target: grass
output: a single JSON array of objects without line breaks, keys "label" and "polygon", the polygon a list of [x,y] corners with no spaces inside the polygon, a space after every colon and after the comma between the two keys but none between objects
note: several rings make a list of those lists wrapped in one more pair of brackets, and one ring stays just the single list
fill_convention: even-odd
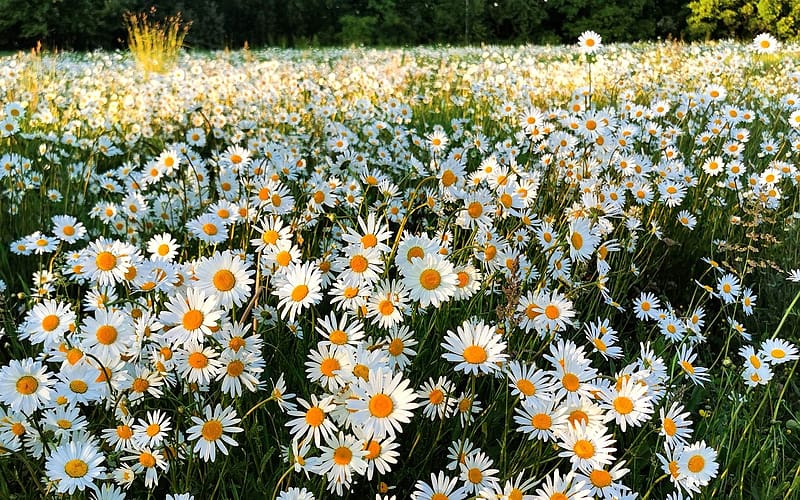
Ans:
[{"label": "grass", "polygon": [[[764,176],[770,167],[792,162],[795,136],[782,98],[791,92],[794,61],[753,55],[740,44],[619,46],[588,60],[569,48],[547,47],[222,53],[188,57],[192,83],[168,69],[188,28],[175,19],[159,26],[133,17],[131,54],[52,55],[20,54],[1,62],[21,69],[4,80],[9,100],[24,107],[18,132],[0,140],[12,166],[2,178],[0,256],[2,343],[0,370],[16,359],[41,358],[53,377],[68,370],[57,349],[79,348],[96,370],[98,362],[131,379],[145,367],[166,380],[161,397],[145,396],[137,403],[129,382],[111,382],[102,401],[78,407],[92,436],[159,408],[173,423],[162,448],[169,465],[149,487],[139,471],[127,492],[133,498],[190,492],[197,498],[274,497],[291,487],[305,487],[319,499],[331,496],[325,476],[294,471],[296,459],[284,459],[293,439],[272,387],[281,376],[297,399],[333,395],[344,410],[348,388],[366,385],[351,373],[341,395],[310,379],[305,366],[321,340],[320,320],[332,312],[345,317],[326,295],[290,321],[277,298],[281,275],[270,247],[256,249],[271,211],[278,212],[300,261],[334,263],[348,245],[340,236],[374,215],[389,228],[388,249],[378,260],[379,277],[403,282],[409,272],[396,261],[405,235],[426,233],[454,267],[473,265],[482,272],[475,293],[425,308],[410,299],[402,319],[416,342],[411,364],[398,372],[415,389],[444,375],[453,385],[446,397],[461,404],[448,419],[427,419],[418,408],[397,434],[397,464],[367,480],[360,473],[345,498],[384,493],[406,499],[419,481],[448,468],[447,447],[466,438],[490,457],[500,484],[519,476],[536,481],[572,470],[568,459],[558,456],[560,439],[528,439],[515,419],[524,408],[506,371],[488,375],[465,374],[443,359],[445,334],[476,317],[495,328],[510,360],[533,365],[559,385],[558,368],[545,357],[561,338],[582,346],[605,396],[595,399],[612,416],[608,395],[630,375],[653,392],[653,406],[644,422],[625,430],[612,420],[602,426],[616,441],[613,465],[625,460],[623,482],[645,499],[664,498],[676,489],[656,455],[666,453],[659,412],[680,401],[692,422],[690,443],[702,441],[717,452],[718,470],[694,498],[792,498],[799,495],[800,414],[796,361],[770,364],[772,379],[754,387],[746,386],[749,360],[738,351],[776,337],[796,345],[800,332],[800,293],[785,277],[800,261],[797,176],[784,175],[775,196],[763,184],[731,186],[700,168],[706,160],[724,153],[737,132],[746,131],[741,160],[749,175]],[[201,388],[154,354],[168,344],[175,353],[184,347],[154,325],[149,337],[140,334],[122,358],[109,361],[83,336],[96,312],[87,304],[96,284],[70,276],[75,265],[96,262],[87,244],[107,238],[130,244],[120,259],[133,255],[137,273],[147,270],[148,240],[166,231],[178,242],[175,271],[186,281],[224,251],[246,254],[251,283],[241,304],[213,307],[226,313],[204,340],[219,358],[232,354],[220,333],[246,324],[264,345],[255,354],[258,389],[233,396],[216,380]],[[32,442],[52,450],[80,435],[61,436],[43,407],[21,417],[0,393],[0,444],[11,451],[0,458],[0,498],[40,498],[57,490]],[[186,435],[205,406],[233,407],[243,432],[230,434],[237,443],[213,462],[202,460]],[[116,280],[112,305],[131,320],[147,313],[167,323],[167,306],[187,293],[179,285],[149,292],[135,276]],[[43,345],[24,338],[23,319],[46,297],[68,305],[79,319],[45,357]],[[488,157],[537,183],[524,216],[501,210],[503,185],[490,175],[477,189],[466,183],[469,174],[486,168]],[[634,303],[648,292],[660,299],[662,312],[686,324],[699,306],[705,310],[705,327],[673,341],[658,321],[636,319]],[[523,303],[546,290],[558,295],[563,310],[575,312],[574,326],[527,328]],[[186,229],[208,211],[236,210],[245,205],[256,215],[223,226],[226,238],[214,244]],[[355,310],[347,321],[362,325],[366,337],[349,356],[367,365],[369,353],[390,355],[391,333]],[[608,360],[585,336],[585,326],[601,318],[618,333],[622,357]],[[694,177],[677,206],[664,203],[669,153]],[[484,189],[493,208],[489,228],[465,225],[466,197]],[[573,222],[586,220],[602,238],[585,261],[565,257],[577,246]],[[87,237],[74,243],[54,238],[51,216],[70,213],[88,228]],[[741,299],[725,302],[718,292],[727,273],[758,296],[752,315],[746,313]],[[708,368],[709,379],[700,385],[690,381],[677,351],[690,344],[698,356],[693,366]],[[604,141],[617,141],[625,125],[637,128],[628,145],[605,147],[587,125],[607,118],[611,124]],[[109,472],[137,463],[99,438],[97,447]],[[732,107],[755,115],[699,142]],[[645,342],[664,363],[664,376],[654,382],[640,353]],[[522,230],[523,244],[496,265],[488,254]],[[258,196],[264,188],[296,206],[286,213]],[[620,161],[650,163],[652,169],[639,177],[623,172]],[[308,209],[334,180],[337,203]],[[13,421],[24,422],[28,445],[14,451]],[[35,230],[54,240],[54,248],[37,255]],[[448,199],[446,168],[465,183]],[[541,128],[522,130],[528,110],[537,110]],[[445,132],[449,145],[437,153],[430,138],[435,131]],[[705,93],[722,82],[728,96],[716,103]],[[682,209],[698,218],[692,231],[677,219]],[[621,196],[620,210],[593,200],[609,200],[615,188]],[[551,246],[528,221],[550,226]],[[465,395],[480,407],[467,424]],[[115,78],[86,78],[100,68],[114,70]],[[765,139],[775,140],[775,155],[760,154]],[[463,155],[463,172],[447,160],[450,153]],[[653,202],[639,203],[637,191],[652,190]],[[31,276],[50,272],[41,290]],[[226,194],[225,181],[239,187],[240,196]],[[166,164],[171,153],[180,159],[180,169]],[[313,444],[306,458],[321,456],[321,447]],[[632,119],[638,106],[645,110],[647,119]],[[348,140],[348,158],[335,141]],[[663,115],[652,112],[659,103],[669,105]],[[163,79],[146,78],[150,71],[164,72]],[[359,200],[347,202],[348,184]],[[206,138],[187,145],[193,132]],[[390,183],[371,182],[370,176],[385,177]],[[145,180],[152,167],[161,176]]]}]

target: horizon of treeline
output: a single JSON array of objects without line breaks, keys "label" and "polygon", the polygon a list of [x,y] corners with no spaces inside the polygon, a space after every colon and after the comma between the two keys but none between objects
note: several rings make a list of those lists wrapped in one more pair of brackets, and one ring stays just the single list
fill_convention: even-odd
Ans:
[{"label": "horizon of treeline", "polygon": [[696,40],[731,38],[743,39],[768,31],[783,41],[797,39],[800,32],[800,3],[795,0],[330,0],[190,0],[168,1],[129,0],[0,0],[0,50],[23,50],[41,43],[48,49],[84,50],[125,47],[127,38],[123,17],[126,12],[149,12],[153,20],[181,13],[181,19],[192,23],[184,44],[189,48],[210,49],[275,46],[280,47],[303,47],[348,45],[393,46],[432,44],[524,43],[547,44],[574,43],[583,31],[592,30],[600,34],[605,42],[629,42],[661,39]]}]

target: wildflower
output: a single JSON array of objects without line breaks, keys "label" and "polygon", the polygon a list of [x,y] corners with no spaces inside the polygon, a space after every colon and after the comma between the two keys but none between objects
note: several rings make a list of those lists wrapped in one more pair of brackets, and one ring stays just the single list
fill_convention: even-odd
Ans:
[{"label": "wildflower", "polygon": [[169,467],[169,463],[165,458],[161,450],[149,448],[134,448],[127,450],[130,454],[122,458],[123,460],[133,462],[133,464],[130,468],[133,474],[130,481],[138,474],[145,473],[145,487],[150,488],[156,486],[159,481],[159,470],[166,472]]},{"label": "wildflower", "polygon": [[77,490],[83,491],[87,488],[94,490],[98,489],[93,480],[103,477],[105,473],[105,467],[101,465],[104,460],[104,456],[97,447],[88,441],[68,441],[57,447],[49,456],[45,464],[48,479],[57,482],[57,492],[72,494]]},{"label": "wildflower", "polygon": [[29,339],[34,345],[43,344],[45,348],[54,347],[61,343],[65,334],[75,327],[76,316],[69,303],[64,303],[51,299],[46,299],[34,305],[34,306],[26,315],[20,330],[20,339]]},{"label": "wildflower", "polygon": [[741,287],[739,279],[734,275],[730,273],[727,273],[718,280],[716,289],[719,295],[724,301],[727,304],[735,302],[741,291]]},{"label": "wildflower", "polygon": [[684,406],[677,402],[673,402],[669,409],[665,412],[663,407],[659,410],[659,414],[661,422],[659,433],[665,437],[665,444],[670,448],[674,449],[686,444],[686,440],[690,438],[692,434],[691,421],[687,418],[690,416],[689,412],[684,412]]},{"label": "wildflower", "polygon": [[688,345],[683,345],[680,349],[678,357],[679,363],[685,375],[689,378],[696,384],[702,386],[704,382],[710,380],[710,376],[707,368],[693,365],[693,363],[697,356]]},{"label": "wildflower", "polygon": [[761,345],[759,352],[761,354],[773,364],[780,364],[795,360],[800,359],[800,355],[796,346],[785,340],[772,338],[764,341]]},{"label": "wildflower", "polygon": [[429,483],[419,479],[415,484],[415,490],[410,497],[415,500],[466,500],[468,493],[466,485],[458,488],[459,478],[455,477],[448,477],[444,471],[440,471],[438,475],[431,473]]},{"label": "wildflower", "polygon": [[517,431],[528,435],[528,439],[538,439],[544,441],[555,441],[557,432],[568,423],[566,409],[563,405],[557,404],[556,400],[531,399],[527,399],[522,402],[521,406],[515,409],[514,421],[518,424]]},{"label": "wildflower", "polygon": [[158,319],[165,325],[166,331],[165,338],[175,342],[180,345],[189,342],[201,342],[213,333],[212,328],[218,327],[217,323],[222,315],[222,311],[218,309],[218,299],[215,294],[209,295],[203,290],[199,288],[188,288],[185,293],[179,293],[171,297],[160,314]]},{"label": "wildflower", "polygon": [[345,436],[341,431],[337,436],[332,436],[326,439],[326,444],[320,447],[321,453],[316,469],[318,473],[327,477],[329,490],[334,491],[341,496],[344,488],[348,489],[353,481],[353,473],[364,475],[368,466],[364,458],[368,452],[360,447],[358,439],[350,435]]},{"label": "wildflower", "polygon": [[227,407],[223,409],[221,405],[217,404],[213,411],[210,405],[206,405],[203,412],[204,418],[192,416],[191,420],[195,425],[187,429],[187,440],[196,441],[192,451],[199,453],[200,458],[206,461],[215,461],[217,448],[223,454],[228,455],[228,450],[226,445],[235,447],[238,443],[228,434],[243,432],[242,428],[235,425],[241,421],[232,407]]},{"label": "wildflower", "polygon": [[760,54],[764,54],[773,53],[778,50],[779,43],[774,37],[774,36],[768,33],[761,33],[755,37],[753,41],[753,48],[756,52]]},{"label": "wildflower", "polygon": [[436,309],[444,302],[449,301],[455,293],[457,278],[453,265],[445,258],[427,254],[424,258],[413,260],[403,277],[403,283],[408,291],[410,300],[419,301],[421,308],[432,304]]},{"label": "wildflower", "polygon": [[382,439],[388,436],[394,437],[396,433],[402,431],[401,424],[408,423],[412,415],[412,410],[420,405],[414,401],[414,390],[409,388],[410,381],[403,378],[402,373],[394,375],[390,372],[379,369],[371,372],[367,381],[359,379],[353,388],[355,399],[348,399],[347,409],[352,412],[352,423],[361,426],[366,437],[377,439]]},{"label": "wildflower", "polygon": [[615,420],[621,431],[625,433],[627,426],[639,427],[649,418],[653,411],[651,398],[647,393],[647,387],[632,378],[624,376],[614,389],[603,391],[601,395],[606,407]]},{"label": "wildflower", "polygon": [[634,300],[634,306],[636,318],[641,320],[654,319],[658,319],[658,315],[660,306],[660,302],[654,294],[647,292],[643,292],[638,298]]},{"label": "wildflower", "polygon": [[67,215],[56,215],[51,218],[53,225],[52,231],[57,238],[67,243],[74,243],[84,238],[87,233],[85,226],[81,223],[77,221],[75,217]]},{"label": "wildflower", "polygon": [[177,255],[180,248],[180,246],[170,233],[162,233],[149,238],[147,245],[147,250],[153,260],[161,260],[169,262],[173,261]]},{"label": "wildflower", "polygon": [[276,276],[273,294],[279,297],[278,307],[281,311],[281,318],[293,321],[296,315],[305,308],[318,303],[322,299],[321,290],[321,273],[312,263],[308,262],[303,264],[290,264],[287,268],[285,273]]},{"label": "wildflower", "polygon": [[616,441],[602,431],[590,428],[583,424],[566,426],[560,429],[557,435],[559,447],[564,449],[558,456],[569,458],[575,469],[587,471],[610,464],[613,460],[612,453],[617,450],[613,446]]},{"label": "wildflower", "polygon": [[494,461],[481,451],[468,455],[465,460],[460,466],[461,473],[460,478],[465,483],[466,491],[475,494],[486,488],[493,488],[498,480],[496,476],[499,470],[491,468]]},{"label": "wildflower", "polygon": [[250,286],[253,282],[252,277],[254,271],[248,268],[247,264],[237,255],[227,250],[221,253],[215,252],[213,256],[207,259],[202,259],[196,266],[195,275],[197,279],[194,286],[207,292],[209,296],[217,297],[221,306],[226,309],[241,306],[250,295]]},{"label": "wildflower", "polygon": [[552,476],[548,475],[545,479],[545,484],[537,490],[533,496],[534,500],[551,500],[555,499],[568,500],[589,500],[593,498],[590,493],[591,490],[585,482],[577,480],[574,472],[572,471],[562,476],[559,470],[555,469]]},{"label": "wildflower", "polygon": [[21,360],[15,359],[10,360],[9,364],[0,368],[0,401],[4,403],[14,411],[29,414],[42,407],[51,399],[51,389],[53,382],[47,369],[43,364],[30,358],[26,358]]},{"label": "wildflower", "polygon": [[578,44],[580,51],[587,54],[592,54],[598,51],[602,46],[602,37],[594,31],[588,30],[579,35]]},{"label": "wildflower", "polygon": [[312,394],[310,402],[298,397],[298,401],[304,409],[300,410],[291,410],[287,413],[295,418],[286,423],[286,426],[290,427],[290,432],[295,439],[310,439],[313,435],[313,440],[316,446],[319,446],[321,437],[330,440],[337,428],[328,415],[335,407],[332,396],[328,396],[319,400],[316,395]]},{"label": "wildflower", "polygon": [[679,474],[684,476],[701,486],[706,486],[712,478],[716,477],[718,467],[716,450],[707,446],[704,441],[700,441],[688,446],[682,448],[677,456],[678,468]]},{"label": "wildflower", "polygon": [[147,419],[138,419],[138,423],[132,427],[133,433],[133,442],[136,447],[157,447],[161,445],[172,427],[170,417],[165,413],[160,410],[147,411]]},{"label": "wildflower", "polygon": [[417,392],[417,397],[426,402],[423,408],[423,415],[432,420],[437,418],[442,419],[449,417],[452,413],[456,404],[456,400],[452,395],[455,389],[454,384],[445,377],[441,376],[436,380],[430,378],[423,384]]},{"label": "wildflower", "polygon": [[506,345],[496,333],[496,329],[480,321],[476,323],[466,320],[457,328],[457,332],[448,331],[443,342],[443,348],[447,351],[442,355],[446,360],[456,363],[455,369],[468,374],[491,373],[499,370],[497,363],[502,361],[508,357],[504,352]]}]

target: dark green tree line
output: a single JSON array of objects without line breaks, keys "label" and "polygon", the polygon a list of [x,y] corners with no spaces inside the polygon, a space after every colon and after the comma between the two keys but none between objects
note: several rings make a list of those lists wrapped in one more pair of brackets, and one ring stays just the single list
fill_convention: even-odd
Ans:
[{"label": "dark green tree line", "polygon": [[126,42],[122,15],[127,11],[144,11],[154,7],[159,15],[168,16],[179,12],[192,26],[186,41],[190,47],[205,49],[271,46],[297,47],[358,44],[388,46],[440,43],[448,44],[503,43],[574,43],[580,33],[591,28],[608,41],[626,42],[668,37],[689,40],[713,38],[747,38],[766,30],[783,40],[796,39],[800,30],[800,3],[795,0],[335,0],[27,0],[0,0],[0,50],[17,50],[31,47],[40,41],[48,48],[84,50],[88,49],[124,47]]}]

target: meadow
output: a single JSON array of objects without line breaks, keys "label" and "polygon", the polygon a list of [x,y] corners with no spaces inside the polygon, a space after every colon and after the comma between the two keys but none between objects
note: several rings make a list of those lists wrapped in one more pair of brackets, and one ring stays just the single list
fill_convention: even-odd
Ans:
[{"label": "meadow", "polygon": [[186,53],[162,72],[146,71],[127,52],[21,53],[0,58],[0,315],[0,497],[117,499],[312,498],[567,500],[591,499],[800,498],[800,385],[797,380],[800,283],[800,48],[760,36],[753,42],[606,44],[589,32],[575,46],[372,49],[256,50]]}]

